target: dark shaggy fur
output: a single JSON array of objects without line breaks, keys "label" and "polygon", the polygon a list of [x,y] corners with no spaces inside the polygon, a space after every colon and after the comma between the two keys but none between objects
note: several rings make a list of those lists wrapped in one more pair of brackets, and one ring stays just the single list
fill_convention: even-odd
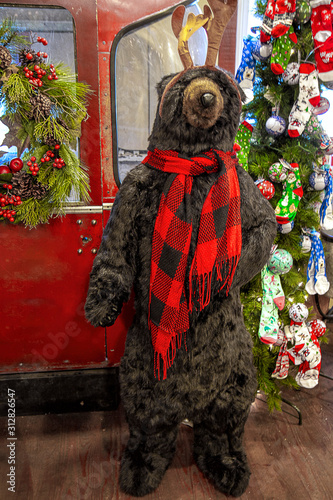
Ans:
[{"label": "dark shaggy fur", "polygon": [[[133,286],[135,293],[135,318],[127,336],[125,352],[121,362],[121,393],[130,429],[130,438],[122,459],[120,478],[121,489],[130,495],[143,496],[153,491],[159,484],[174,455],[178,426],[186,417],[194,423],[194,457],[198,466],[220,491],[239,497],[247,487],[250,473],[242,443],[244,427],[257,386],[255,370],[252,361],[252,343],[243,321],[239,288],[258,273],[267,261],[276,230],[275,216],[271,206],[262,195],[249,176],[241,167],[237,167],[241,194],[242,253],[228,297],[213,291],[210,304],[200,313],[194,313],[190,320],[190,329],[186,336],[186,350],[184,345],[178,350],[173,364],[168,371],[166,380],[157,380],[154,376],[154,356],[148,324],[149,283],[152,233],[162,190],[168,174],[139,165],[127,175],[118,193],[92,270],[86,308],[86,317],[95,326],[113,324]],[[223,73],[205,68],[196,68],[187,72],[165,95],[161,117],[157,113],[148,148],[171,149],[190,156],[212,148],[228,151],[232,148],[239,121],[239,99],[235,88]],[[195,128],[188,124],[182,111],[185,88],[195,77],[206,77],[218,84],[223,100],[224,109],[214,126],[205,130]],[[192,203],[193,230],[189,261],[193,259],[202,203],[219,173],[198,175],[193,178]],[[171,77],[165,77],[158,88],[159,98]]]}]

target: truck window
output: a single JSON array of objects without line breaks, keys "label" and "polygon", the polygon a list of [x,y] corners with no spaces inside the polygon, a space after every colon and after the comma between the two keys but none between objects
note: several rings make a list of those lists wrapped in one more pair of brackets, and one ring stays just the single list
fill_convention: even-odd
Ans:
[{"label": "truck window", "polygon": [[[47,47],[43,47],[40,43],[33,44],[31,48],[36,51],[44,49],[48,55],[48,60],[55,65],[62,63],[69,68],[74,75],[76,72],[76,60],[75,55],[76,51],[74,23],[72,15],[66,9],[57,7],[29,6],[0,6],[0,20],[1,24],[6,18],[12,20],[15,27],[19,30],[20,34],[26,37],[29,43],[32,37],[35,42],[38,35],[48,41]],[[6,162],[17,156],[17,146],[6,146],[6,135],[10,129],[1,121],[1,117],[5,114],[5,110],[0,105],[0,155],[2,162]],[[71,196],[68,201],[78,201]],[[75,152],[78,154],[78,140]],[[15,64],[19,62],[17,55],[17,60],[14,59]]]},{"label": "truck window", "polygon": [[[130,30],[126,29],[118,34],[118,41],[115,51],[115,60],[110,62],[113,67],[113,83],[115,87],[112,97],[115,101],[114,114],[112,118],[113,126],[114,175],[117,183],[120,184],[129,170],[139,164],[146,154],[149,135],[153,126],[157,103],[156,85],[163,76],[181,71],[183,67],[177,52],[177,40],[172,32],[171,23],[172,12],[163,17]],[[189,39],[189,48],[195,65],[204,64],[207,50],[207,39],[203,27]],[[201,13],[200,7],[196,4],[186,7],[185,21],[189,12],[196,14]]]}]

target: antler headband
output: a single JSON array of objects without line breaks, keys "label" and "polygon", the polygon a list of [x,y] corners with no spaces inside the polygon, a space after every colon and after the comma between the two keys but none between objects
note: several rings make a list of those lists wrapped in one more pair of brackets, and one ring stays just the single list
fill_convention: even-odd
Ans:
[{"label": "antler headband", "polygon": [[[209,6],[205,4],[203,14],[195,15],[190,13],[184,26],[182,25],[185,13],[185,6],[181,5],[176,8],[173,13],[171,22],[173,31],[178,41],[178,50],[180,58],[185,69],[176,75],[167,85],[163,93],[160,105],[159,113],[161,117],[164,97],[167,92],[179,79],[185,72],[194,67],[188,46],[188,40],[199,28],[203,27],[206,31],[208,39],[208,47],[206,59],[204,67],[217,70],[215,66],[218,52],[220,45],[223,33],[237,6],[237,0],[208,0]],[[239,97],[241,110],[242,102],[236,84],[230,76],[224,73],[227,78],[237,91]]]}]

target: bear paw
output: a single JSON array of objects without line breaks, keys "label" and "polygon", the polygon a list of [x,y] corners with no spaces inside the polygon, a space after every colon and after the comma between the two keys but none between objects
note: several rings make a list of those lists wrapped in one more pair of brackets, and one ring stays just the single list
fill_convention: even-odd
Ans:
[{"label": "bear paw", "polygon": [[127,447],[121,461],[120,477],[119,478],[120,489],[126,494],[138,497],[144,496],[154,491],[159,485],[172,459],[172,457],[168,459],[154,453],[142,453],[140,449],[129,451]]},{"label": "bear paw", "polygon": [[112,326],[116,320],[120,313],[124,300],[114,297],[116,296],[108,297],[106,300],[103,296],[102,300],[98,294],[94,295],[93,293],[89,293],[87,300],[85,304],[85,315],[87,320],[95,327],[103,327]]},{"label": "bear paw", "polygon": [[247,462],[246,457],[244,453],[238,453],[233,455],[217,455],[213,456],[209,455],[196,455],[195,460],[199,468],[209,480],[210,479],[216,488],[223,493],[238,497],[244,493],[248,485],[250,476],[250,471]]}]

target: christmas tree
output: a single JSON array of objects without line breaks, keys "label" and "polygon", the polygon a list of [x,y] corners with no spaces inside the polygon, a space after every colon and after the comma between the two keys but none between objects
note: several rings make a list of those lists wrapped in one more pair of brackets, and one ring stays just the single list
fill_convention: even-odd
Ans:
[{"label": "christmas tree", "polygon": [[[274,258],[291,255],[292,262],[281,274],[281,284],[286,299],[281,304],[281,286],[277,283],[278,290],[264,288],[273,275],[268,267],[241,291],[245,322],[253,338],[255,363],[258,370],[258,388],[266,394],[269,407],[280,409],[280,393],[282,385],[298,388],[297,379],[298,366],[289,370],[289,375],[284,378],[272,375],[281,357],[280,342],[275,342],[283,330],[283,325],[290,325],[293,304],[310,304],[309,300],[314,293],[324,294],[329,285],[325,275],[316,274],[321,245],[318,232],[324,216],[329,214],[331,199],[332,181],[327,163],[332,145],[317,116],[330,106],[327,99],[321,97],[322,89],[333,87],[333,62],[329,50],[333,44],[331,10],[330,3],[311,9],[310,2],[305,0],[285,2],[278,0],[257,0],[256,9],[259,27],[252,30],[257,35],[248,37],[244,41],[242,60],[236,75],[236,79],[247,95],[247,102],[243,109],[243,118],[236,139],[239,161],[252,177],[275,210],[279,229],[275,242],[280,252]],[[264,307],[269,309],[270,305],[275,308],[275,321],[279,326],[277,336],[270,322],[272,317],[270,313],[265,315]],[[296,360],[290,355],[286,355],[286,341],[284,355],[291,360]],[[310,242],[307,249],[305,242]],[[326,13],[329,19],[326,23]]]}]

